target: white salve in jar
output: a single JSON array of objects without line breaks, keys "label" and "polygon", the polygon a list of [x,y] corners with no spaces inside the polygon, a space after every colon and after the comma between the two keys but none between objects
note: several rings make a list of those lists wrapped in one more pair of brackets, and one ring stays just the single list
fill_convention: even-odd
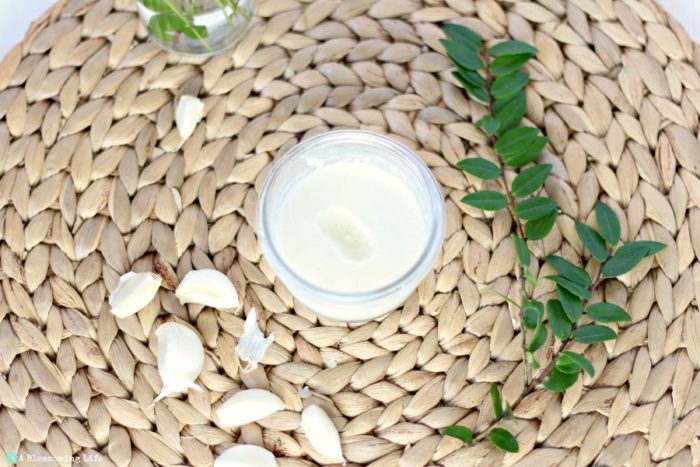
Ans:
[{"label": "white salve in jar", "polygon": [[432,266],[442,244],[444,217],[443,199],[439,186],[425,164],[408,148],[383,135],[363,131],[344,130],[329,132],[304,141],[290,150],[276,162],[264,185],[258,207],[258,232],[263,255],[293,295],[317,314],[338,321],[352,322],[376,318],[396,308],[416,287]]}]

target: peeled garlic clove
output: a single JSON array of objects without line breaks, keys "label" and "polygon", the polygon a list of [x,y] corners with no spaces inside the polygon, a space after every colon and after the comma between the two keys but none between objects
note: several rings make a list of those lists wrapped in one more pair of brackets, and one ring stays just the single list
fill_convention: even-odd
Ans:
[{"label": "peeled garlic clove", "polygon": [[245,321],[243,334],[241,335],[238,343],[235,348],[240,360],[247,362],[247,366],[241,370],[245,372],[251,371],[256,368],[264,356],[267,350],[274,340],[274,333],[270,334],[266,339],[263,333],[259,328],[257,322],[257,314],[255,308],[252,308],[249,313]]},{"label": "peeled garlic clove", "polygon": [[158,368],[163,385],[161,392],[155,400],[155,402],[169,395],[182,392],[188,389],[202,390],[194,382],[201,372],[204,365],[204,348],[197,334],[187,327],[181,324],[170,322],[161,325],[155,332],[158,342],[157,348]]},{"label": "peeled garlic clove", "polygon": [[325,412],[318,405],[310,405],[304,409],[302,413],[301,424],[307,438],[314,449],[320,454],[334,462],[344,462],[345,460],[342,453],[342,449],[338,432],[332,421]]},{"label": "peeled garlic clove", "polygon": [[214,462],[214,467],[279,467],[273,454],[264,448],[254,445],[239,445],[228,449],[221,454]]},{"label": "peeled garlic clove", "polygon": [[188,95],[182,95],[180,98],[177,106],[175,120],[178,131],[183,142],[191,136],[195,129],[198,122],[203,118],[204,110],[204,103],[196,97]]},{"label": "peeled garlic clove", "polygon": [[147,305],[155,296],[161,284],[161,277],[150,272],[142,273],[127,272],[120,277],[117,287],[110,295],[108,300],[113,314],[119,318],[125,318],[136,313]]},{"label": "peeled garlic clove", "polygon": [[188,272],[178,286],[175,293],[181,304],[192,303],[200,304],[214,308],[221,309],[237,308],[240,305],[236,289],[226,275],[214,269],[203,269]]},{"label": "peeled garlic clove", "polygon": [[268,391],[260,389],[246,389],[238,392],[220,406],[217,411],[217,414],[221,425],[227,427],[235,427],[254,422],[285,408],[283,401],[276,395]]}]

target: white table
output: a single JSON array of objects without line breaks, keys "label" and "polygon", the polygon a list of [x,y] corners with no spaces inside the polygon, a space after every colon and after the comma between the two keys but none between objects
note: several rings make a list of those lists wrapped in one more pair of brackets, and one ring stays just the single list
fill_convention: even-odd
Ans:
[{"label": "white table", "polygon": [[[53,4],[56,0],[9,0],[0,0],[0,60],[8,50],[22,39],[31,22]],[[690,34],[696,41],[700,42],[700,0],[657,0],[674,16],[684,25]]]}]

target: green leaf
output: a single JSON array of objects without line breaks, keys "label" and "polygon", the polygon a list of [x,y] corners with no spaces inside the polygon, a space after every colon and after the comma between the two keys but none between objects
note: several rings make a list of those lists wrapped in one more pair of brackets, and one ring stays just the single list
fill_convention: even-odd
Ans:
[{"label": "green leaf", "polygon": [[608,250],[603,237],[591,227],[587,225],[577,221],[575,227],[576,232],[584,245],[598,261],[605,261],[608,256]]},{"label": "green leaf", "polygon": [[488,94],[485,89],[474,85],[469,82],[457,71],[453,71],[453,75],[460,83],[469,95],[483,103],[488,103],[490,99]]},{"label": "green leaf", "polygon": [[605,326],[597,325],[588,325],[579,328],[574,331],[573,337],[575,341],[589,344],[601,342],[609,340],[613,340],[617,338],[617,334],[611,329]]},{"label": "green leaf", "polygon": [[541,164],[523,170],[516,176],[511,185],[511,191],[516,198],[522,198],[533,193],[541,187],[551,172],[552,168],[552,164]]},{"label": "green leaf", "polygon": [[570,373],[577,374],[581,371],[581,367],[577,364],[565,358],[558,357],[555,363],[555,368],[564,373]]},{"label": "green leaf", "polygon": [[505,208],[507,205],[507,200],[505,196],[499,192],[486,190],[469,194],[463,197],[461,201],[466,204],[487,211],[496,211]]},{"label": "green leaf", "polygon": [[577,297],[586,300],[591,298],[591,293],[587,287],[573,281],[566,277],[561,275],[555,276],[547,276],[544,278],[551,280]]},{"label": "green leaf", "polygon": [[568,318],[572,323],[576,323],[581,318],[583,311],[581,300],[575,295],[566,289],[559,285],[557,285],[557,290],[559,294],[561,303]]},{"label": "green leaf", "polygon": [[537,360],[535,358],[532,352],[526,351],[526,360],[527,362],[533,370],[538,370],[541,366]]},{"label": "green leaf", "polygon": [[498,427],[491,430],[488,437],[491,443],[497,448],[505,452],[516,453],[519,451],[519,445],[517,440],[508,430]]},{"label": "green leaf", "polygon": [[610,303],[601,302],[590,305],[586,310],[588,317],[593,321],[609,323],[612,322],[627,322],[631,320],[631,318],[625,310],[617,305]]},{"label": "green leaf", "polygon": [[611,247],[615,246],[620,241],[621,231],[619,220],[613,210],[609,206],[599,201],[595,205],[596,219],[602,236]]},{"label": "green leaf", "polygon": [[494,150],[499,154],[506,156],[515,155],[521,152],[526,147],[534,141],[538,135],[539,131],[537,128],[527,127],[518,127],[510,130],[502,134],[498,139],[494,146]]},{"label": "green leaf", "polygon": [[531,143],[526,146],[519,152],[515,154],[506,156],[503,157],[505,165],[512,168],[519,168],[535,160],[541,153],[548,141],[548,138],[544,136],[537,136]]},{"label": "green leaf", "polygon": [[445,48],[449,57],[455,64],[460,66],[469,70],[478,70],[483,68],[483,61],[476,53],[467,46],[454,41],[442,39],[439,41]]},{"label": "green leaf", "polygon": [[492,383],[490,387],[490,392],[494,413],[496,420],[500,419],[503,415],[503,406],[499,389],[496,384]]},{"label": "green leaf", "polygon": [[601,275],[605,278],[610,278],[619,276],[629,271],[637,265],[644,258],[655,254],[665,248],[664,244],[652,241],[638,241],[622,245],[616,252],[614,256],[607,261],[603,266]]},{"label": "green leaf", "polygon": [[526,328],[531,330],[536,328],[539,323],[541,322],[544,317],[544,305],[540,302],[536,300],[527,300],[527,298],[523,304],[523,320]]},{"label": "green leaf", "polygon": [[495,57],[517,55],[528,55],[533,56],[539,51],[531,45],[521,41],[513,40],[502,42],[490,48],[488,52],[489,55]]},{"label": "green leaf", "polygon": [[562,392],[575,384],[578,378],[578,373],[565,373],[556,368],[552,369],[543,384],[545,388],[553,392]]},{"label": "green leaf", "polygon": [[556,212],[557,208],[555,201],[553,199],[544,197],[533,197],[520,202],[516,205],[515,212],[518,218],[525,220],[539,219],[548,215],[553,212]]},{"label": "green leaf", "polygon": [[526,329],[535,330],[542,317],[537,307],[529,305],[523,309],[523,323]]},{"label": "green leaf", "polygon": [[519,126],[525,114],[527,105],[527,99],[524,91],[521,91],[513,95],[503,99],[495,99],[493,105],[493,112],[497,119],[498,118],[501,123],[499,131],[501,134]]},{"label": "green leaf", "polygon": [[516,235],[512,235],[513,240],[517,258],[520,265],[526,268],[529,267],[531,260],[531,254],[529,250],[525,241]]},{"label": "green leaf", "polygon": [[208,29],[204,26],[199,26],[195,25],[184,29],[183,31],[184,35],[192,39],[200,39],[208,37]]},{"label": "green leaf", "polygon": [[547,303],[547,315],[549,324],[555,337],[561,341],[563,341],[568,338],[571,332],[572,325],[564,311],[562,304],[557,300],[549,300]]},{"label": "green leaf", "polygon": [[456,65],[457,71],[465,80],[476,87],[484,89],[487,82],[486,80],[479,72],[461,67],[460,65]]},{"label": "green leaf", "polygon": [[557,362],[557,368],[559,368],[560,362],[562,366],[565,366],[573,365],[578,367],[578,371],[582,369],[592,377],[596,374],[593,366],[590,361],[581,355],[569,351],[565,351],[561,353]]},{"label": "green leaf", "polygon": [[586,271],[563,258],[555,255],[550,255],[545,258],[545,261],[553,267],[558,272],[565,277],[587,288],[591,283],[591,279]]},{"label": "green leaf", "polygon": [[547,336],[547,329],[543,322],[539,321],[535,330],[527,346],[527,350],[534,353],[537,350],[545,343]]},{"label": "green leaf", "polygon": [[527,74],[520,71],[515,71],[513,73],[499,77],[493,83],[491,90],[492,95],[496,98],[504,98],[510,96],[523,89],[528,82],[529,78]]},{"label": "green leaf", "polygon": [[180,18],[174,14],[166,13],[151,16],[148,28],[150,33],[154,36],[166,42],[170,42],[174,39],[171,33],[181,31],[188,25]]},{"label": "green leaf", "polygon": [[446,35],[455,42],[463,44],[473,51],[479,51],[482,47],[482,40],[478,35],[465,26],[451,23],[444,23],[442,28]]},{"label": "green leaf", "polygon": [[632,245],[636,248],[647,248],[646,256],[650,256],[655,254],[663,250],[667,246],[664,244],[659,242],[653,241],[634,241],[625,245]]},{"label": "green leaf", "polygon": [[152,11],[158,13],[167,13],[172,12],[171,8],[168,5],[166,1],[162,0],[141,0],[141,4]]},{"label": "green leaf", "polygon": [[482,158],[470,158],[461,160],[457,163],[457,167],[466,172],[480,179],[489,180],[498,178],[501,174],[501,170],[497,165],[492,162]]},{"label": "green leaf", "polygon": [[489,136],[495,135],[500,127],[500,121],[496,118],[490,115],[486,115],[479,120],[475,125],[480,128]]},{"label": "green leaf", "polygon": [[552,229],[557,218],[557,212],[553,211],[551,214],[539,219],[529,221],[525,227],[525,235],[530,240],[539,240],[547,236]]},{"label": "green leaf", "polygon": [[466,443],[471,444],[473,440],[473,432],[468,428],[463,426],[457,425],[453,425],[447,427],[442,430],[442,436],[450,436],[461,440]]},{"label": "green leaf", "polygon": [[518,55],[511,55],[499,57],[492,61],[489,67],[491,74],[498,77],[511,73],[519,69],[529,61],[532,57],[532,55],[526,54],[520,54]]}]

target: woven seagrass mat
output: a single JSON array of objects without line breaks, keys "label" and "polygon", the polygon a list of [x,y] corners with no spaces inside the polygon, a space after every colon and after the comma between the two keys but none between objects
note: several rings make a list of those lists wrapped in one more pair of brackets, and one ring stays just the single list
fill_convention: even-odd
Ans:
[{"label": "woven seagrass mat", "polygon": [[[378,466],[469,466],[700,465],[700,212],[699,75],[700,51],[679,26],[648,0],[541,0],[534,2],[479,0],[317,0],[306,6],[295,0],[260,0],[251,31],[232,53],[201,61],[179,58],[147,41],[131,0],[71,0],[46,14],[0,65],[0,280],[0,458],[11,452],[58,458],[42,465],[69,465],[73,455],[92,465],[211,465],[216,455],[237,441],[263,445],[277,454],[281,466],[313,465],[321,461],[299,429],[302,404],[318,403],[334,416],[350,463]],[[583,249],[573,230],[574,219],[588,220],[597,198],[610,202],[622,220],[624,240],[654,238],[669,247],[620,280],[607,281],[597,294],[629,308],[633,321],[620,327],[618,341],[578,348],[595,364],[596,378],[585,377],[561,396],[537,390],[514,408],[519,421],[508,425],[520,440],[521,452],[504,456],[486,442],[470,447],[438,431],[455,422],[482,430],[492,420],[488,384],[498,382],[509,401],[516,399],[524,385],[516,315],[498,295],[478,292],[486,286],[504,294],[515,294],[510,220],[504,214],[491,218],[458,202],[472,182],[453,166],[468,153],[485,151],[483,137],[473,124],[484,111],[456,86],[438,41],[443,20],[457,20],[491,39],[510,36],[533,43],[541,50],[529,68],[528,119],[546,132],[551,142],[542,158],[556,167],[545,188],[562,210],[552,235],[535,245],[541,255],[558,252],[578,263]],[[322,321],[295,301],[261,258],[254,231],[256,196],[273,159],[306,136],[343,126],[386,132],[419,152],[445,189],[448,227],[437,266],[403,307],[382,320],[351,326]],[[229,274],[243,299],[245,309],[237,315],[178,304],[171,290],[162,290],[150,306],[128,319],[115,320],[105,300],[122,272],[156,270],[174,282],[192,268],[215,267]],[[153,332],[165,319],[190,322],[208,348],[205,369],[199,380],[205,390],[151,404],[159,388]],[[238,430],[218,428],[214,412],[223,395],[242,386],[269,388],[285,401],[289,409]],[[277,337],[261,368],[244,375],[233,349],[248,309],[265,310],[259,324]],[[180,93],[197,94],[206,102],[206,116],[182,149],[173,122],[173,101]],[[547,280],[538,282],[533,295],[544,298],[553,290]],[[308,385],[312,395],[302,400],[299,389]],[[549,344],[538,355],[546,363]]]}]

